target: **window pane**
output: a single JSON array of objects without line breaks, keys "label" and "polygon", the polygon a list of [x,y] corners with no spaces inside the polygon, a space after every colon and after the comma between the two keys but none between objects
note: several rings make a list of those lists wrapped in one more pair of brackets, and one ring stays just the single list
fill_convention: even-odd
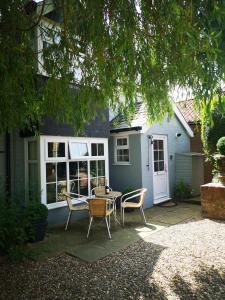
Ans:
[{"label": "window pane", "polygon": [[98,177],[101,176],[105,176],[105,161],[103,160],[99,161],[98,162]]},{"label": "window pane", "polygon": [[37,160],[37,142],[35,141],[29,141],[28,144],[28,160]]},{"label": "window pane", "polygon": [[78,179],[78,162],[70,162],[69,165],[69,174],[70,180]]},{"label": "window pane", "polygon": [[86,178],[84,178],[79,181],[80,187],[80,194],[83,195],[88,195],[88,179]]},{"label": "window pane", "polygon": [[[58,182],[57,185],[57,195],[67,192],[67,185],[66,181],[61,181],[63,182]],[[57,201],[58,201],[60,197],[57,197]],[[60,201],[62,201],[61,198]]]},{"label": "window pane", "polygon": [[57,143],[49,142],[48,145],[48,157],[65,157],[65,143]]},{"label": "window pane", "polygon": [[55,203],[56,201],[56,185],[55,183],[53,184],[47,184],[47,204],[51,203]]},{"label": "window pane", "polygon": [[160,162],[159,163],[159,171],[164,171],[164,162],[162,161]]},{"label": "window pane", "polygon": [[129,150],[127,149],[120,149],[118,150],[117,151],[117,161],[122,162],[129,162]]},{"label": "window pane", "polygon": [[163,151],[159,151],[159,160],[164,160],[164,152]]},{"label": "window pane", "polygon": [[55,182],[56,180],[56,164],[54,163],[46,163],[46,181],[49,182]]},{"label": "window pane", "polygon": [[117,146],[126,146],[127,144],[127,138],[121,138],[117,139]]},{"label": "window pane", "polygon": [[98,179],[98,186],[105,186],[106,184],[106,182],[105,177],[101,177],[99,178]]},{"label": "window pane", "polygon": [[71,143],[70,144],[70,156],[72,159],[78,157],[83,156],[87,156],[89,155],[88,150],[87,143],[83,143],[73,142]]},{"label": "window pane", "polygon": [[153,142],[153,146],[154,150],[158,150],[158,140],[154,140]]},{"label": "window pane", "polygon": [[154,162],[154,172],[158,172],[159,170],[158,162]]},{"label": "window pane", "polygon": [[91,181],[91,189],[92,189],[98,186],[98,182],[97,178],[92,178]]},{"label": "window pane", "polygon": [[104,156],[104,144],[98,144],[98,156]]},{"label": "window pane", "polygon": [[79,162],[79,178],[87,178],[88,176],[87,161],[83,161]]},{"label": "window pane", "polygon": [[91,151],[92,155],[91,153],[92,156],[97,156],[97,144],[91,144]]},{"label": "window pane", "polygon": [[78,194],[79,193],[78,188],[78,180],[73,180],[75,181],[71,181],[70,184],[70,192]]},{"label": "window pane", "polygon": [[158,151],[154,151],[154,161],[157,161],[158,159]]},{"label": "window pane", "polygon": [[97,162],[95,161],[90,161],[90,173],[91,177],[97,177]]},{"label": "window pane", "polygon": [[57,163],[57,180],[59,181],[66,180],[66,163],[64,162],[60,163]]},{"label": "window pane", "polygon": [[163,140],[159,140],[158,143],[158,149],[163,150]]}]

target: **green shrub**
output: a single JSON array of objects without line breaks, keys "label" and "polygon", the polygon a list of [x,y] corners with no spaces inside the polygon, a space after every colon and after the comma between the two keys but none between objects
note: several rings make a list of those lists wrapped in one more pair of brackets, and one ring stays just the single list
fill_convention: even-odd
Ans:
[{"label": "green shrub", "polygon": [[25,217],[25,211],[23,207],[20,202],[16,201],[8,201],[2,197],[0,199],[0,254],[8,254],[10,257],[15,259],[17,257],[17,253],[24,247],[28,238],[26,230],[27,225],[27,221]]},{"label": "green shrub", "polygon": [[222,137],[218,140],[217,145],[217,149],[220,154],[225,155],[225,136],[223,137]]},{"label": "green shrub", "polygon": [[192,195],[192,193],[190,185],[186,184],[183,180],[180,180],[180,181],[176,183],[174,194],[175,198],[180,200],[183,199],[187,199],[191,197]]},{"label": "green shrub", "polygon": [[[202,133],[201,135],[205,154],[207,155],[208,159],[212,160],[213,163],[213,160],[212,155],[216,152],[217,148],[216,149],[217,142],[220,138],[225,136],[225,97],[222,102],[217,101],[215,100],[212,104],[207,106],[202,110],[201,115],[202,128],[201,129]],[[209,118],[207,113],[204,112],[208,110],[209,112],[210,110],[211,119]]]},{"label": "green shrub", "polygon": [[38,201],[30,201],[26,208],[26,217],[30,224],[31,223],[36,223],[40,221],[46,220],[48,216],[48,210],[46,206]]},{"label": "green shrub", "polygon": [[23,201],[22,203],[18,201],[9,199],[6,197],[1,196],[0,199],[0,255],[3,254],[8,255],[10,259],[15,260],[21,260],[25,258],[30,257],[32,254],[27,246],[27,242],[33,240],[33,224],[39,221],[46,220],[48,214],[48,210],[46,206],[38,202],[31,201],[28,206],[24,206]]}]

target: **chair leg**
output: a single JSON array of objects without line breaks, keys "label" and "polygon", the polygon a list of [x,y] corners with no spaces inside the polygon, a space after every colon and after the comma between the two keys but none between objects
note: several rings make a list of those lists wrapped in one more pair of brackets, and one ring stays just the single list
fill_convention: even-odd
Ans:
[{"label": "chair leg", "polygon": [[143,216],[144,222],[146,224],[147,224],[144,212],[143,207],[142,205],[140,208],[140,209]]},{"label": "chair leg", "polygon": [[73,211],[69,211],[69,213],[66,224],[65,231],[67,230],[70,220],[72,212]]},{"label": "chair leg", "polygon": [[93,219],[93,217],[91,217],[90,220],[88,231],[87,236],[88,239],[90,231]]},{"label": "chair leg", "polygon": [[106,224],[109,237],[111,240],[111,236],[108,223],[107,218],[106,216],[105,218]]},{"label": "chair leg", "polygon": [[122,211],[122,222],[124,228],[124,212],[125,210],[123,206]]},{"label": "chair leg", "polygon": [[110,217],[110,213],[108,217],[109,219],[109,229],[111,226]]}]

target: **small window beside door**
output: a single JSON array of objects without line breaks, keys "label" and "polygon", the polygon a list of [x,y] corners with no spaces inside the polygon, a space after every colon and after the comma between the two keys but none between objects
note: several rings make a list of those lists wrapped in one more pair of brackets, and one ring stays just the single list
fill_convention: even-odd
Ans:
[{"label": "small window beside door", "polygon": [[129,144],[129,138],[127,137],[117,137],[115,140],[115,163],[118,164],[129,164],[130,162]]}]

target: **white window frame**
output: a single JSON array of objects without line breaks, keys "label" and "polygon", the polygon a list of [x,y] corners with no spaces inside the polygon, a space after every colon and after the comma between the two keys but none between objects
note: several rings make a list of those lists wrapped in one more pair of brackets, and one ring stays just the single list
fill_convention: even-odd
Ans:
[{"label": "white window frame", "polygon": [[[52,141],[54,140],[46,140],[45,145],[45,159],[49,161],[57,161],[66,160],[68,157],[68,148],[65,141],[64,140],[60,141],[61,140],[57,141],[59,140],[55,141],[56,140]],[[48,154],[48,143],[64,143],[65,147],[65,156],[63,157],[49,157]]]},{"label": "white window frame", "polygon": [[[114,160],[115,164],[120,165],[130,165],[130,154],[129,139],[129,135],[122,135],[115,137],[114,150]],[[124,150],[122,149],[126,149],[128,150],[128,154],[129,160],[127,161],[118,161],[117,150]],[[117,143],[117,141],[120,139],[126,139],[127,141],[127,145],[118,146]]]},{"label": "white window frame", "polygon": [[[91,156],[90,154],[92,153],[90,153],[91,151],[90,143],[80,139],[75,140],[77,141],[69,141],[69,152],[70,152],[70,150],[72,143],[80,143],[85,144],[87,145],[88,155],[86,156],[76,156],[69,159],[73,160],[87,160],[85,159]],[[69,154],[71,153],[69,153],[67,153]]]},{"label": "white window frame", "polygon": [[[46,136],[40,136],[40,175],[41,197],[41,202],[46,205],[49,209],[53,209],[61,207],[67,206],[66,201],[55,202],[47,204],[47,195],[46,172],[46,163],[62,162],[66,162],[67,168],[67,179],[66,177],[67,185],[67,189],[69,192],[69,162],[78,161],[88,161],[88,180],[89,194],[87,197],[91,197],[90,179],[91,181],[90,174],[90,161],[105,160],[105,177],[108,183],[109,181],[109,169],[108,146],[108,138],[95,138],[83,137],[85,138],[77,137],[68,137]],[[46,156],[47,146],[46,146],[48,142],[65,142],[66,152],[66,158],[49,158]],[[89,156],[84,156],[70,159],[68,153],[69,142],[76,142],[87,143],[88,145]],[[100,143],[104,144],[104,156],[91,156],[91,143]]]}]

